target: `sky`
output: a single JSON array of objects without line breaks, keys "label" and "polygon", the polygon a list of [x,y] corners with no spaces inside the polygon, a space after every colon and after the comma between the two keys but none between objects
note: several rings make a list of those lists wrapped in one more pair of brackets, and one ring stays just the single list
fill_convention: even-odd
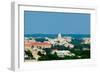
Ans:
[{"label": "sky", "polygon": [[76,13],[70,13],[54,12],[44,12],[40,11],[42,12],[38,11],[24,11],[24,34],[33,34],[37,33],[50,34],[56,34],[60,33],[67,34],[90,34],[90,14]]}]

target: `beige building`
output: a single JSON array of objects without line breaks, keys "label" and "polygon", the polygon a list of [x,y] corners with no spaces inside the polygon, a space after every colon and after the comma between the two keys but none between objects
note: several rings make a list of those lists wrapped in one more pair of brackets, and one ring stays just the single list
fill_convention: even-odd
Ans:
[{"label": "beige building", "polygon": [[51,48],[51,44],[47,42],[35,42],[29,41],[25,41],[24,43],[24,47],[27,48]]}]

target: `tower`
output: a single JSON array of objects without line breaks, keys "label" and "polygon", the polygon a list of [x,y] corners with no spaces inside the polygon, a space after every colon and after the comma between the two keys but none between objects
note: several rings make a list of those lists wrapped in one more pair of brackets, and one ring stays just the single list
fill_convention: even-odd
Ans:
[{"label": "tower", "polygon": [[63,38],[61,37],[61,33],[58,34],[58,39],[59,39]]}]

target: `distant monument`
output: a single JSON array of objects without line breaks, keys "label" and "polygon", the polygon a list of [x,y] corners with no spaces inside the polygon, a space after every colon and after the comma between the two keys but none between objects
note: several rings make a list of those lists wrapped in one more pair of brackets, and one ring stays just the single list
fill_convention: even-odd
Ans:
[{"label": "distant monument", "polygon": [[58,39],[61,39],[62,37],[60,32],[58,35]]}]

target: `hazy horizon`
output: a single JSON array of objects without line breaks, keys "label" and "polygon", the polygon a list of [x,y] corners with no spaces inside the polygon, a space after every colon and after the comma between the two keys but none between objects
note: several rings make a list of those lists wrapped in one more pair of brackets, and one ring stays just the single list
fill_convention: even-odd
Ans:
[{"label": "hazy horizon", "polygon": [[[29,34],[60,34],[58,33],[26,33]],[[77,34],[75,33],[60,33],[63,34]],[[90,33],[88,34],[81,34],[84,35],[90,35]]]}]

